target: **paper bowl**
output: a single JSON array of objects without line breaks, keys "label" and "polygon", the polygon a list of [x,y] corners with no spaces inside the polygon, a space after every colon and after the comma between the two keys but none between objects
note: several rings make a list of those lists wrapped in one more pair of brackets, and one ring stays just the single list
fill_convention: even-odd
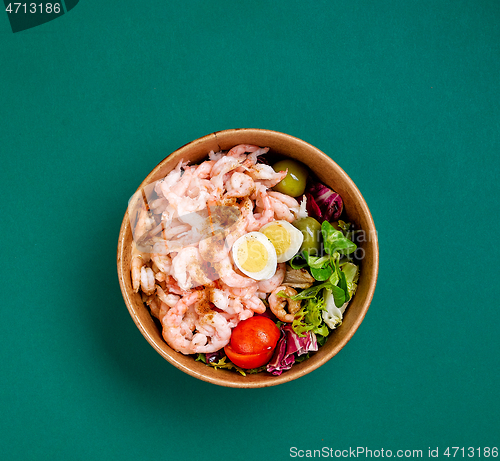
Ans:
[{"label": "paper bowl", "polygon": [[322,366],[336,355],[347,343],[357,330],[367,311],[373,296],[376,284],[378,271],[378,244],[375,226],[367,204],[355,184],[341,168],[329,157],[320,150],[304,141],[283,133],[261,129],[232,129],[213,133],[191,142],[176,150],[159,163],[144,180],[138,189],[164,177],[175,167],[180,160],[189,160],[191,164],[199,163],[207,156],[209,151],[227,150],[238,144],[252,144],[270,148],[271,152],[301,161],[311,169],[321,182],[329,186],[342,196],[344,203],[344,212],[357,231],[362,233],[364,241],[357,243],[363,255],[360,264],[360,274],[357,291],[346,310],[342,325],[331,333],[326,343],[310,358],[277,376],[265,372],[243,376],[231,370],[216,369],[175,351],[166,344],[147,307],[143,303],[139,294],[133,292],[130,274],[132,235],[128,213],[124,217],[119,235],[119,241],[117,255],[117,266],[120,285],[125,303],[133,320],[141,333],[156,351],[175,367],[194,377],[217,385],[244,388],[254,388],[272,386],[294,380]]}]

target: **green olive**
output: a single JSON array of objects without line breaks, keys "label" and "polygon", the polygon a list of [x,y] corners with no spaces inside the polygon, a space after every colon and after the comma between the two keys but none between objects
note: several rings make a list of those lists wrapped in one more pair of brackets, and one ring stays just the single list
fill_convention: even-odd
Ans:
[{"label": "green olive", "polygon": [[311,217],[302,218],[293,222],[292,224],[303,233],[304,239],[301,247],[299,252],[306,251],[312,256],[318,256],[320,252],[321,238],[321,224],[315,219]]},{"label": "green olive", "polygon": [[301,163],[294,160],[282,160],[273,165],[273,168],[276,172],[281,171],[288,170],[287,176],[273,188],[275,191],[283,193],[293,197],[301,196],[304,192],[306,185],[308,174],[307,168]]}]

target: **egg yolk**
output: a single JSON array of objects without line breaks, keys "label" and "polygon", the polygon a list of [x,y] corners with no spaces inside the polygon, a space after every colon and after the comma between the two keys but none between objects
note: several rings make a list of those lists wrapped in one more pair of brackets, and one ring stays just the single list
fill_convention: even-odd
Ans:
[{"label": "egg yolk", "polygon": [[238,247],[237,254],[238,261],[241,267],[246,271],[256,273],[264,269],[267,263],[268,257],[268,252],[264,245],[260,242],[254,239],[247,239]]},{"label": "egg yolk", "polygon": [[272,225],[267,227],[262,231],[267,238],[271,241],[276,250],[278,258],[285,253],[290,246],[291,240],[289,232],[280,224]]}]

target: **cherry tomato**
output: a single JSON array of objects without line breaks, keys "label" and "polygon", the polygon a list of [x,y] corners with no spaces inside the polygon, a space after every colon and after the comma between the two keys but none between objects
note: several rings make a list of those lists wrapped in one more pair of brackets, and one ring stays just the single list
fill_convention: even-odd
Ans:
[{"label": "cherry tomato", "polygon": [[251,354],[264,352],[275,348],[280,336],[280,331],[272,320],[266,317],[258,316],[254,316],[241,322],[233,329],[230,343],[233,349],[237,352],[243,354]]},{"label": "cherry tomato", "polygon": [[231,362],[240,367],[246,369],[257,368],[266,364],[271,358],[275,349],[272,349],[258,353],[250,354],[241,354],[237,352],[236,353],[229,343],[224,349],[227,356]]},{"label": "cherry tomato", "polygon": [[234,364],[242,368],[257,368],[267,363],[271,358],[280,336],[280,331],[273,321],[267,317],[255,316],[239,323],[233,330],[230,342],[224,349],[227,356]]}]

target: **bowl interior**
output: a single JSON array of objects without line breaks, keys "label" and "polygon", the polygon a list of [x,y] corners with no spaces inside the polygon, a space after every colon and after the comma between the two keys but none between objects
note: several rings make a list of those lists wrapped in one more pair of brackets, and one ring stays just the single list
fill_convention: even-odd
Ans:
[{"label": "bowl interior", "polygon": [[139,294],[133,292],[130,275],[131,250],[133,240],[128,214],[125,214],[120,231],[117,258],[119,282],[126,305],[135,323],[148,342],[167,360],[182,371],[205,381],[224,386],[249,388],[271,386],[293,380],[316,369],[334,356],[347,343],[361,323],[372,299],[376,284],[378,269],[378,245],[375,227],[367,205],[357,187],[342,169],[331,159],[317,148],[297,138],[281,133],[268,130],[252,129],[236,129],[213,133],[183,146],[168,156],[154,168],[139,187],[139,189],[167,175],[181,159],[195,165],[205,158],[210,150],[226,150],[238,144],[252,144],[269,147],[271,152],[299,160],[309,167],[320,180],[342,196],[346,216],[363,238],[358,245],[364,253],[360,266],[360,275],[357,291],[346,311],[342,325],[331,333],[325,345],[309,359],[296,365],[279,376],[262,373],[244,376],[229,370],[217,370],[171,349],[164,341],[161,334]]}]

